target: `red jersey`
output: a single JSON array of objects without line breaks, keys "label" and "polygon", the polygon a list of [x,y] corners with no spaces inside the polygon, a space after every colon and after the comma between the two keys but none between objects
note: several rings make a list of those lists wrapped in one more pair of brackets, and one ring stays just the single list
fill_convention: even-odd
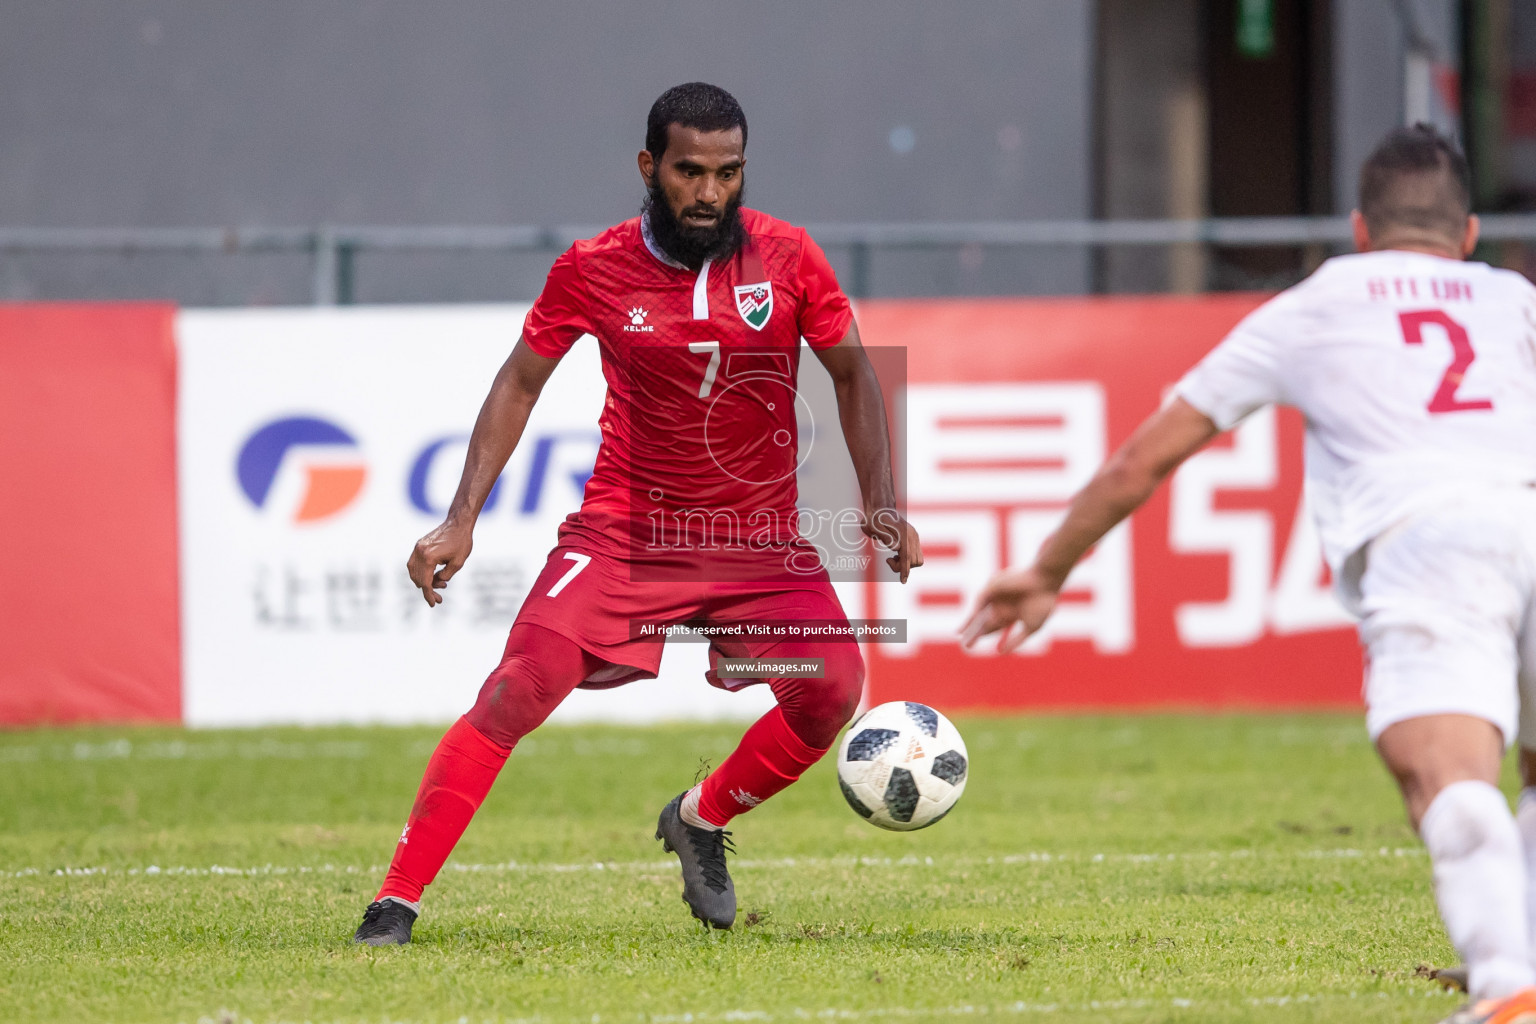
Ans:
[{"label": "red jersey", "polygon": [[692,271],[671,259],[650,239],[642,218],[632,219],[572,247],[557,260],[524,325],[523,341],[539,355],[558,358],[584,333],[598,338],[608,393],[600,423],[602,442],[581,508],[562,527],[561,544],[579,544],[631,563],[669,564],[697,576],[700,566],[765,566],[807,547],[795,528],[799,439],[796,386],[801,338],[818,350],[841,342],[852,324],[851,307],[821,249],[805,231],[756,211],[742,209],[745,242],[728,260]]}]

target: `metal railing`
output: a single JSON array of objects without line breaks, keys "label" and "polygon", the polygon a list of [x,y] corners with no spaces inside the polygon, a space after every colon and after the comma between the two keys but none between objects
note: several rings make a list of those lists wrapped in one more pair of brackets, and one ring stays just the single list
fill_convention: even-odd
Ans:
[{"label": "metal railing", "polygon": [[[324,225],[313,227],[185,228],[50,228],[0,227],[0,253],[41,253],[45,252],[226,254],[284,252],[310,255],[312,301],[318,305],[349,304],[354,300],[357,256],[366,252],[557,252],[604,229],[600,226],[360,226]],[[809,224],[806,228],[821,245],[846,247],[850,253],[849,293],[857,298],[869,295],[871,252],[876,249],[923,248],[969,245],[1032,247],[1055,246],[1161,246],[1192,243],[1230,247],[1297,246],[1348,246],[1353,238],[1347,217],[1292,217],[1288,218],[1214,218],[1190,220],[1097,220]],[[1494,214],[1481,217],[1485,241],[1536,241],[1536,214]]]}]

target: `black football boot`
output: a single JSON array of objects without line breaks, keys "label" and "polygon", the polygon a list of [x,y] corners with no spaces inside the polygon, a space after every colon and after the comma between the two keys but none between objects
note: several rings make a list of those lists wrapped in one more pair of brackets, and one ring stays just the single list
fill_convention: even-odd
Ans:
[{"label": "black football boot", "polygon": [[399,900],[388,898],[371,903],[366,909],[363,919],[354,936],[353,942],[374,946],[403,945],[410,942],[413,925],[418,916],[417,912]]},{"label": "black football boot", "polygon": [[736,913],[736,897],[725,859],[727,852],[735,852],[729,838],[732,833],[719,829],[696,828],[685,823],[679,815],[683,793],[665,806],[659,817],[655,837],[663,842],[664,850],[677,854],[681,863],[684,887],[682,897],[695,917],[708,928],[727,929],[732,927]]}]

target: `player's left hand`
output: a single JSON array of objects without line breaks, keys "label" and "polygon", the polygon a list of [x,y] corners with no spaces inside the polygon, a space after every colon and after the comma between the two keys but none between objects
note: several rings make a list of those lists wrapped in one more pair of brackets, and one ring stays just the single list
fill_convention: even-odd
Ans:
[{"label": "player's left hand", "polygon": [[1060,587],[1032,566],[1030,568],[1002,571],[990,580],[979,596],[972,614],[961,630],[962,646],[969,648],[982,636],[1002,631],[998,646],[1000,654],[1014,651],[1043,626],[1057,604]]},{"label": "player's left hand", "polygon": [[865,534],[888,549],[893,550],[895,554],[886,558],[887,565],[898,574],[902,583],[907,582],[910,570],[923,564],[923,558],[920,539],[914,528],[892,508],[882,508],[865,514],[862,529]]}]

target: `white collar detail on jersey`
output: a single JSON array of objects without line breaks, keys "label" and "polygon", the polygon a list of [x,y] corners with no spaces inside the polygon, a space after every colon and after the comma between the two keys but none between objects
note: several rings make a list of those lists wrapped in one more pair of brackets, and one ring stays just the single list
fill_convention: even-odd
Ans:
[{"label": "white collar detail on jersey", "polygon": [[694,320],[709,320],[709,308],[707,286],[709,272],[712,260],[705,260],[696,278],[693,291],[693,309],[692,314]]},{"label": "white collar detail on jersey", "polygon": [[642,213],[641,220],[641,228],[643,241],[649,252],[659,261],[668,266],[682,270],[688,269],[685,265],[666,254],[655,240],[650,224],[649,213]]},{"label": "white collar detail on jersey", "polygon": [[[707,286],[709,271],[712,261],[705,260],[699,271],[694,286],[692,319],[697,320],[709,320],[709,313]],[[656,242],[652,233],[648,213],[643,213],[641,217],[642,238],[647,249],[657,260],[668,266],[682,270],[688,269],[685,265],[667,255]]]}]

